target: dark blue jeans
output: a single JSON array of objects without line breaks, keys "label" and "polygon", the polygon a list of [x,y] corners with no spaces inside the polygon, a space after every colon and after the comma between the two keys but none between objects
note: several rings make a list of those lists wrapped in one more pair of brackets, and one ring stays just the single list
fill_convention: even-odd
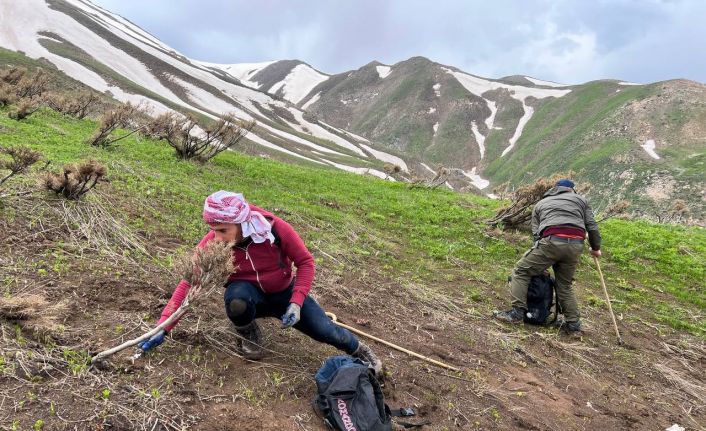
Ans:
[{"label": "dark blue jeans", "polygon": [[[283,316],[290,302],[293,284],[287,289],[281,292],[267,294],[251,283],[246,281],[233,281],[227,285],[224,295],[226,313],[235,326],[245,326],[257,318],[272,317],[279,319]],[[293,327],[317,341],[331,345],[349,354],[353,353],[357,350],[359,343],[356,337],[349,331],[333,323],[316,301],[308,295],[301,308],[301,320]],[[247,304],[246,310],[242,314],[234,315],[231,311],[230,302],[238,298]]]}]

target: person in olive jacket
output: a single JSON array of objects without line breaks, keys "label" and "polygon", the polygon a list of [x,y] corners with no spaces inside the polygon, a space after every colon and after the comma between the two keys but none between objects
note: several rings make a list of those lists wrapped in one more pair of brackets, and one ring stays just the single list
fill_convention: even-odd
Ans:
[{"label": "person in olive jacket", "polygon": [[556,290],[560,308],[564,314],[563,329],[570,333],[579,333],[581,329],[580,315],[576,295],[572,286],[574,273],[577,267],[587,233],[590,246],[589,251],[594,257],[600,257],[601,236],[591,208],[585,197],[575,192],[573,182],[567,178],[557,181],[554,187],[547,191],[533,209],[531,222],[534,245],[516,264],[511,277],[510,286],[512,302],[512,309],[494,314],[498,320],[513,323],[522,322],[527,311],[527,292],[531,278],[544,272],[549,267],[553,268],[556,281]]},{"label": "person in olive jacket", "polygon": [[[369,363],[376,373],[380,372],[382,364],[372,350],[349,331],[333,323],[315,300],[308,295],[314,278],[315,266],[313,257],[296,231],[285,221],[264,210],[246,202],[242,194],[220,191],[209,196],[204,203],[203,218],[210,229],[197,246],[203,248],[210,240],[235,242],[232,253],[235,270],[228,279],[224,293],[225,311],[240,336],[239,349],[247,359],[260,359],[264,354],[257,318],[272,317],[280,319],[283,328],[293,327],[317,341],[329,344],[351,355]],[[169,302],[163,310],[159,323],[165,320],[178,309],[191,287],[187,280],[182,280],[177,286]],[[166,333],[176,326],[176,321],[139,346],[143,351],[147,351],[162,343]]]}]

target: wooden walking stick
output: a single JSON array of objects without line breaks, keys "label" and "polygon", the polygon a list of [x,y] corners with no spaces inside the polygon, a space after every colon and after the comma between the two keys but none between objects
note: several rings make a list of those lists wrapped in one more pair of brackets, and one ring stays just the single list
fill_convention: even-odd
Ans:
[{"label": "wooden walking stick", "polygon": [[624,344],[618,328],[617,323],[612,307],[611,302],[604,279],[597,256],[593,256],[594,261],[596,265],[607,302],[608,307],[616,334],[618,340],[618,344],[620,345]]},{"label": "wooden walking stick", "polygon": [[427,357],[384,340],[371,335],[352,327],[339,322],[335,314],[327,311],[326,314],[335,324],[355,333],[369,338],[380,343],[384,344],[397,350],[444,368],[454,371],[460,371],[460,369],[435,360]]}]

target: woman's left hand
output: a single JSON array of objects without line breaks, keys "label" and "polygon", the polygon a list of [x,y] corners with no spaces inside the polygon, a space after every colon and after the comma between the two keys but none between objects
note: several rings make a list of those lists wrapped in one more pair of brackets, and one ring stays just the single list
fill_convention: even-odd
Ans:
[{"label": "woman's left hand", "polygon": [[300,312],[301,308],[298,304],[290,303],[285,313],[282,317],[282,328],[287,328],[292,326],[296,324],[300,319]]}]

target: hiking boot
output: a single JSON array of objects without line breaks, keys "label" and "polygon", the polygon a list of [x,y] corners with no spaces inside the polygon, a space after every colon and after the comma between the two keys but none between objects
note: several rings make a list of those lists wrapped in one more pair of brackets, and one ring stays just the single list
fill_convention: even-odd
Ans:
[{"label": "hiking boot", "polygon": [[254,360],[258,360],[264,358],[264,351],[262,347],[262,334],[260,328],[254,320],[250,324],[240,327],[235,327],[236,333],[241,336],[238,339],[238,349],[243,356],[247,359]]},{"label": "hiking boot", "polygon": [[363,343],[364,342],[359,342],[359,345],[357,349],[352,355],[353,357],[361,359],[363,362],[367,362],[374,371],[376,375],[379,375],[382,369],[382,364],[381,360],[377,357],[370,347]]},{"label": "hiking boot", "polygon": [[560,329],[569,335],[576,338],[580,338],[584,333],[582,326],[580,321],[573,322],[564,322],[560,327]]},{"label": "hiking boot", "polygon": [[518,324],[523,322],[526,311],[520,308],[514,307],[511,310],[499,312],[498,311],[494,312],[494,316],[497,320],[508,323]]}]

